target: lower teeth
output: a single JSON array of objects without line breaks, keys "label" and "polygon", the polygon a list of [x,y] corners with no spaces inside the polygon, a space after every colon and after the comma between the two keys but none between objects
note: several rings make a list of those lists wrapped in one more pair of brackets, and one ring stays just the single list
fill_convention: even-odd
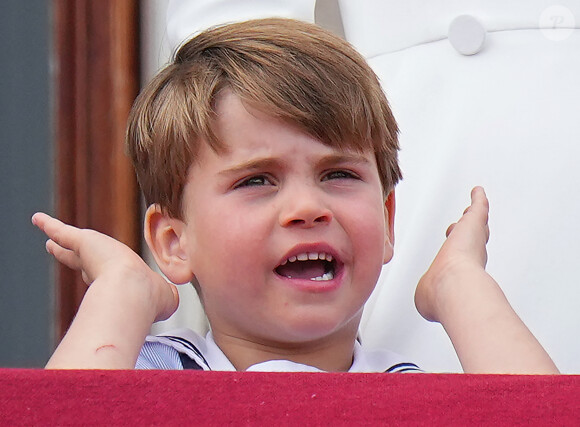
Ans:
[{"label": "lower teeth", "polygon": [[322,276],[312,278],[309,280],[316,281],[326,281],[331,280],[335,277],[334,276],[333,272],[329,272],[327,273],[326,273]]}]

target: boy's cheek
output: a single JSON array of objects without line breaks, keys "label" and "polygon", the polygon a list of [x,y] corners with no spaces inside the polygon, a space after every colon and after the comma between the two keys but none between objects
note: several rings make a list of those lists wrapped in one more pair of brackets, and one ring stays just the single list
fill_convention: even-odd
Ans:
[{"label": "boy's cheek", "polygon": [[393,255],[393,248],[387,224],[385,224],[382,213],[378,217],[374,211],[374,216],[369,212],[360,212],[360,217],[353,225],[349,232],[351,241],[353,245],[355,253],[354,254],[359,263],[364,263],[368,269],[381,269],[383,264],[389,262]]}]

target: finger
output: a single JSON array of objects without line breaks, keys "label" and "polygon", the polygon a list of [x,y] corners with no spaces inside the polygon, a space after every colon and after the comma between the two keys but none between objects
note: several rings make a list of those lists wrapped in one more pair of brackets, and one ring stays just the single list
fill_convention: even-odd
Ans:
[{"label": "finger", "polygon": [[486,205],[488,204],[487,196],[483,187],[479,186],[477,186],[473,188],[471,192],[471,196],[472,202],[476,200]]},{"label": "finger", "polygon": [[78,233],[81,231],[77,228],[66,224],[57,219],[50,216],[44,213],[36,213],[32,218],[32,223],[39,228],[53,241],[63,248],[78,251]]},{"label": "finger", "polygon": [[484,227],[485,233],[485,239],[486,245],[489,241],[490,235],[490,229],[488,225],[486,223],[485,229]]},{"label": "finger", "polygon": [[488,223],[489,203],[486,195],[482,187],[475,187],[471,193],[471,205],[467,207],[464,211],[462,216],[458,222],[470,221],[474,219],[480,224],[484,226]]},{"label": "finger", "polygon": [[81,275],[84,282],[88,287],[92,282],[88,276],[83,270]]},{"label": "finger", "polygon": [[76,270],[81,270],[81,263],[80,259],[74,251],[64,248],[52,240],[48,240],[46,243],[46,248],[47,252],[54,256],[56,260],[60,262],[70,268]]},{"label": "finger", "polygon": [[446,232],[446,237],[450,237],[449,236],[455,227],[456,225],[456,223],[451,224],[447,229]]},{"label": "finger", "polygon": [[488,220],[489,208],[489,202],[483,187],[478,186],[474,187],[471,193],[471,200],[472,202],[469,211],[473,211],[479,218],[482,223],[487,224]]},{"label": "finger", "polygon": [[52,217],[49,215],[45,213],[41,212],[37,212],[32,216],[31,220],[34,225],[42,230],[44,227],[45,223],[51,219]]}]

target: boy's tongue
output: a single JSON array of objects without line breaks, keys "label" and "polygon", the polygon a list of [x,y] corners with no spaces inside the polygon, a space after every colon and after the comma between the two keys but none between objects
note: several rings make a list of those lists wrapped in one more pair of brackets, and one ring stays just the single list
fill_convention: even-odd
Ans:
[{"label": "boy's tongue", "polygon": [[325,272],[324,262],[320,260],[309,260],[303,261],[289,262],[284,265],[280,266],[276,269],[277,273],[283,276],[300,279],[309,279],[322,276]]}]

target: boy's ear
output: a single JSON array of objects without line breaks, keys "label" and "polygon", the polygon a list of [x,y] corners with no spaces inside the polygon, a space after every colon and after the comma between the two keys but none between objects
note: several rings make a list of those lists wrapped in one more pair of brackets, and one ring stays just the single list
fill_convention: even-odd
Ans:
[{"label": "boy's ear", "polygon": [[157,263],[160,269],[171,282],[178,284],[190,282],[194,276],[190,268],[186,246],[186,241],[184,233],[185,224],[180,220],[171,217],[162,211],[160,205],[151,205],[147,210],[145,216],[144,235],[149,248]]},{"label": "boy's ear", "polygon": [[394,250],[394,241],[395,237],[394,234],[395,202],[395,192],[396,191],[392,190],[387,196],[385,200],[384,212],[385,214],[385,221],[387,226],[385,236],[384,263],[388,263],[392,258]]}]

